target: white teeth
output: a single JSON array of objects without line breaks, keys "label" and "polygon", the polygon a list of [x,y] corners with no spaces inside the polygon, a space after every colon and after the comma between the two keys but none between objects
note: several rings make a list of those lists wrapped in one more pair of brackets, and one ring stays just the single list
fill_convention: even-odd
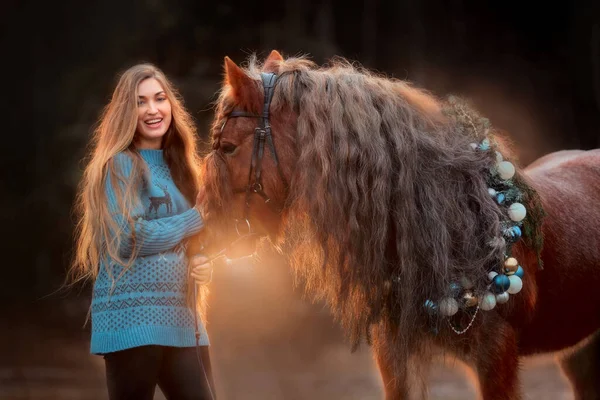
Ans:
[{"label": "white teeth", "polygon": [[152,119],[154,120],[149,120],[145,122],[148,124],[154,124],[159,122],[163,120],[161,119]]}]

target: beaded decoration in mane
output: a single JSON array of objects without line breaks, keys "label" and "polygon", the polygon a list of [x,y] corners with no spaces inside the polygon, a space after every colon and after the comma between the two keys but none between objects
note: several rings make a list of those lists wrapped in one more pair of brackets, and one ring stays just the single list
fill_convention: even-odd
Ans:
[{"label": "beaded decoration in mane", "polygon": [[[303,58],[282,59],[276,51],[261,65],[253,57],[243,70],[226,57],[226,79],[217,107],[213,130],[213,150],[204,163],[208,218],[207,225],[217,232],[231,232],[233,218],[241,218],[245,206],[250,212],[250,224],[274,239],[289,257],[296,274],[315,298],[326,301],[356,347],[364,336],[373,346],[389,398],[399,398],[408,393],[410,374],[421,379],[431,358],[440,348],[462,359],[478,371],[484,398],[518,398],[518,355],[561,349],[593,333],[600,325],[600,301],[590,304],[587,311],[596,312],[593,324],[586,320],[557,340],[536,341],[535,336],[544,334],[548,309],[541,302],[554,290],[551,279],[568,274],[555,263],[575,254],[571,247],[556,255],[557,242],[565,240],[558,234],[568,222],[560,207],[572,200],[547,201],[559,189],[538,181],[519,169],[507,175],[499,167],[500,161],[515,161],[500,134],[464,102],[454,98],[444,102],[405,82],[376,75],[338,58],[324,69]],[[247,198],[235,191],[248,183],[256,118],[229,118],[233,109],[260,115],[264,101],[260,72],[278,74],[270,109],[270,119],[279,165],[267,150],[262,165],[262,187],[271,200],[267,205],[259,195]],[[600,212],[600,172],[588,166],[600,159],[598,151],[582,155],[570,171],[580,170],[580,179],[597,181],[577,196],[593,203],[593,211]],[[569,217],[581,220],[579,248],[600,243],[600,222],[575,207]],[[599,266],[600,255],[596,254],[582,264],[567,263],[590,279],[593,266]],[[518,276],[504,264],[511,251],[522,266]],[[525,205],[521,217],[508,210],[509,202]],[[508,292],[516,295],[505,305],[509,282],[520,284]],[[542,206],[549,216],[542,236]],[[507,193],[507,204],[491,185]],[[503,276],[492,281],[490,271]]]}]

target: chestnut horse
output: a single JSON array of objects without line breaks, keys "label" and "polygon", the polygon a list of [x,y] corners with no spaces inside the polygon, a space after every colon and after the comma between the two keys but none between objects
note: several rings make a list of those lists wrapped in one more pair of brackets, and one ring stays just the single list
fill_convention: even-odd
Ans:
[{"label": "chestnut horse", "polygon": [[[208,228],[220,234],[248,229],[268,236],[289,258],[294,271],[314,298],[326,301],[355,348],[364,340],[372,346],[388,399],[403,399],[415,394],[426,395],[425,376],[434,356],[456,357],[472,368],[483,399],[520,399],[519,357],[556,351],[579,399],[600,398],[600,298],[593,295],[600,292],[600,150],[572,152],[546,156],[529,168],[519,168],[505,139],[475,112],[450,101],[444,101],[403,81],[382,77],[340,59],[323,68],[302,57],[284,59],[274,50],[262,64],[252,57],[245,69],[225,57],[225,78],[213,123],[212,152],[203,160]],[[513,201],[523,203],[513,211],[490,185],[494,177],[513,187]],[[505,239],[506,223],[521,227]],[[521,264],[509,266],[508,254]]]}]

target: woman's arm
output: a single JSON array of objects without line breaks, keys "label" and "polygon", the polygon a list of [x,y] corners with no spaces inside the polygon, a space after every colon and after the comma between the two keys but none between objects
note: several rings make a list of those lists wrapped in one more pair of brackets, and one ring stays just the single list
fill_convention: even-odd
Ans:
[{"label": "woman's arm", "polygon": [[138,256],[147,256],[169,250],[175,247],[183,240],[201,230],[203,226],[203,222],[199,212],[196,208],[192,208],[178,215],[152,220],[146,220],[139,218],[133,224],[123,221],[119,224],[121,229],[121,241],[119,249],[119,254],[121,257],[128,258],[132,256],[135,248]]},{"label": "woman's arm", "polygon": [[[119,207],[116,195],[111,184],[110,174],[107,174],[105,186],[109,209],[118,227],[120,240],[119,255],[124,258],[132,257],[135,248],[137,256],[147,256],[169,250],[173,248],[186,238],[200,231],[203,227],[203,219],[197,208],[193,207],[178,215],[151,220],[146,220],[140,217],[133,221],[128,221],[123,215]],[[120,160],[124,177],[129,177],[131,169],[131,160],[127,156],[125,161]],[[123,188],[124,182],[118,182]]]}]

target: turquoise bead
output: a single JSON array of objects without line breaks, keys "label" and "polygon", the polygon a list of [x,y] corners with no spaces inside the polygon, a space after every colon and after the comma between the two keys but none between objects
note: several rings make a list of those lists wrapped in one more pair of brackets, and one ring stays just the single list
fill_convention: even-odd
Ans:
[{"label": "turquoise bead", "polygon": [[514,275],[515,275],[522,279],[524,275],[524,271],[522,267],[519,265],[517,269],[517,270]]},{"label": "turquoise bead", "polygon": [[488,139],[484,139],[480,145],[479,144],[479,149],[484,151],[489,150],[490,146],[489,140]]},{"label": "turquoise bead", "polygon": [[498,193],[496,197],[496,200],[498,204],[502,204],[503,203],[505,199],[505,195],[502,193]]}]

